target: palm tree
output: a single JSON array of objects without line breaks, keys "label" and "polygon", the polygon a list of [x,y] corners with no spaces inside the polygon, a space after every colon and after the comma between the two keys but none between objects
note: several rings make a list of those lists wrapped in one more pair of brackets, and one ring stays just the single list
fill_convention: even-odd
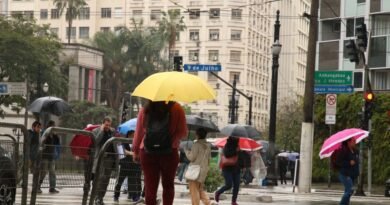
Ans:
[{"label": "palm tree", "polygon": [[184,16],[180,16],[180,10],[172,9],[174,10],[168,10],[168,13],[164,12],[162,12],[163,18],[158,22],[159,26],[159,30],[162,34],[164,41],[168,42],[168,49],[169,55],[168,59],[170,63],[171,62],[172,54],[172,50],[175,46],[177,34],[181,31],[185,31],[183,30],[187,28],[186,27],[184,23]]},{"label": "palm tree", "polygon": [[80,10],[85,6],[88,4],[84,1],[86,0],[53,0],[53,2],[55,6],[59,11],[59,12],[61,16],[66,9],[66,19],[68,22],[68,44],[70,44],[71,32],[72,25],[73,21],[73,19],[77,18],[80,14]]}]

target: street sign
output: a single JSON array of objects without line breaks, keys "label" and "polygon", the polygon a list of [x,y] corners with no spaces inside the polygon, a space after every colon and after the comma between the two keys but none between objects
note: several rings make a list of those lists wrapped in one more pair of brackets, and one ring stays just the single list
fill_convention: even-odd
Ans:
[{"label": "street sign", "polygon": [[25,95],[27,90],[25,82],[4,82],[0,83],[0,95]]},{"label": "street sign", "polygon": [[325,123],[328,124],[335,124],[336,122],[336,114],[337,108],[336,110],[337,102],[337,95],[335,94],[327,94],[326,97],[326,110]]},{"label": "street sign", "polygon": [[353,83],[353,72],[351,71],[315,71],[315,85],[352,85]]},{"label": "street sign", "polygon": [[184,70],[187,71],[221,71],[222,69],[221,65],[214,65],[198,64],[185,64],[184,66]]},{"label": "street sign", "polygon": [[347,93],[351,93],[354,91],[354,87],[351,85],[315,85],[314,88],[314,92],[317,94],[325,94],[332,93],[336,94]]}]

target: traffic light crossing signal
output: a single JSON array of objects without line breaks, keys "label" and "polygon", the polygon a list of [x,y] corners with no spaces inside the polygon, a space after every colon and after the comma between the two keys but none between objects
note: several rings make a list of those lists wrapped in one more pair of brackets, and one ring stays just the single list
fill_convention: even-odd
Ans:
[{"label": "traffic light crossing signal", "polygon": [[365,99],[364,110],[363,129],[368,130],[368,123],[372,116],[374,107],[374,101],[375,97],[372,91],[368,91],[364,93],[364,101]]},{"label": "traffic light crossing signal", "polygon": [[182,56],[174,56],[174,70],[176,71],[180,71],[182,70],[181,67],[183,64],[183,60]]},{"label": "traffic light crossing signal", "polygon": [[359,63],[358,50],[355,44],[354,40],[350,39],[352,40],[347,41],[345,45],[346,49],[346,52],[351,62]]}]

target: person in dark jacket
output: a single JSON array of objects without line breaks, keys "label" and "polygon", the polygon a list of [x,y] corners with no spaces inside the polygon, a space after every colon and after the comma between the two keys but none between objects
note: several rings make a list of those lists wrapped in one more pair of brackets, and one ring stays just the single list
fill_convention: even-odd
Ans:
[{"label": "person in dark jacket", "polygon": [[281,184],[283,185],[284,184],[282,183],[287,184],[286,177],[287,170],[287,166],[288,162],[286,157],[278,157],[278,163],[280,179]]},{"label": "person in dark jacket", "polygon": [[353,192],[353,186],[354,182],[358,176],[359,174],[359,154],[357,149],[356,148],[356,141],[354,138],[350,138],[350,139],[343,142],[342,145],[341,152],[338,157],[340,157],[341,166],[339,170],[339,178],[340,182],[344,185],[345,190],[340,202],[340,205],[349,205],[350,203],[350,197],[352,196]]},{"label": "person in dark jacket", "polygon": [[[48,171],[49,173],[49,183],[50,187],[49,189],[49,193],[59,193],[59,192],[56,188],[56,184],[55,163],[56,157],[58,154],[56,149],[60,145],[60,141],[59,136],[53,133],[53,134],[48,135],[43,141],[44,147],[42,151],[42,158],[40,166],[39,189],[38,187],[37,193],[42,193],[41,186],[46,175]],[[53,127],[55,126],[55,122],[51,120],[47,124],[46,128]]]},{"label": "person in dark jacket", "polygon": [[[235,165],[228,166],[224,166],[222,160],[220,165],[222,169],[222,173],[225,180],[225,185],[215,192],[215,196],[214,197],[216,202],[219,202],[220,195],[233,187],[232,200],[232,205],[238,205],[236,201],[237,201],[238,191],[239,193],[240,177],[240,168],[239,163],[240,159],[238,159],[237,162]],[[238,158],[239,154],[239,145],[238,147],[239,138],[229,136],[231,137],[228,137],[227,141],[223,149],[223,153],[222,153],[225,158],[231,158],[236,157]]]},{"label": "person in dark jacket", "polygon": [[32,174],[35,169],[35,165],[38,152],[39,148],[39,143],[41,128],[41,123],[37,121],[34,121],[32,125],[32,128],[28,130],[28,132],[30,140],[30,153],[29,151],[30,157],[30,172],[31,170]]},{"label": "person in dark jacket", "polygon": [[[128,180],[127,185],[128,195],[128,199],[132,199],[134,203],[135,202],[139,202],[141,194],[142,189],[141,182],[141,169],[139,164],[134,162],[132,158],[133,153],[129,144],[126,143],[122,144],[124,157],[124,158],[120,159],[119,164],[120,166],[116,184],[115,186],[114,201],[119,201],[120,189],[126,177]],[[134,138],[134,130],[130,130],[127,134],[127,138]]]}]

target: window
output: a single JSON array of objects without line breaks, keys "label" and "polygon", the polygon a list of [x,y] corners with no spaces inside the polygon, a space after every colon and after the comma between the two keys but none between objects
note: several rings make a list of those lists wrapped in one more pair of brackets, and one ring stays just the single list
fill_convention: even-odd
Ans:
[{"label": "window", "polygon": [[59,16],[59,10],[57,9],[51,9],[51,19],[59,19],[60,14]]},{"label": "window", "polygon": [[318,60],[318,70],[337,70],[338,68],[339,43],[338,41],[334,41],[332,42],[327,42],[319,43],[318,45],[319,49]]},{"label": "window", "polygon": [[125,27],[123,26],[116,26],[118,27],[114,27],[114,31],[120,31],[125,29]]},{"label": "window", "polygon": [[50,32],[55,35],[58,36],[59,30],[59,28],[50,28]]},{"label": "window", "polygon": [[86,8],[81,8],[80,10],[79,19],[82,20],[88,20],[90,17],[90,8],[88,7],[84,7]]},{"label": "window", "polygon": [[[71,33],[70,37],[71,39],[75,39],[76,37],[76,27],[72,27],[71,29]],[[66,27],[66,37],[69,38],[69,27]]]},{"label": "window", "polygon": [[24,16],[23,15],[23,12],[21,11],[11,11],[11,16],[15,18],[20,17]]},{"label": "window", "polygon": [[219,8],[217,9],[210,9],[210,19],[219,19],[220,17],[220,9]]},{"label": "window", "polygon": [[110,31],[110,27],[101,27],[100,30],[102,32],[109,32]]},{"label": "window", "polygon": [[387,53],[386,49],[387,41],[387,37],[376,37],[371,39],[371,44],[369,54],[369,67],[386,67],[386,57]]},{"label": "window", "polygon": [[123,16],[123,14],[122,7],[116,7],[115,6],[114,11],[113,17],[116,18],[122,18]]},{"label": "window", "polygon": [[142,19],[142,10],[134,10],[132,11],[133,15],[133,18],[136,19]]},{"label": "window", "polygon": [[346,36],[349,37],[355,36],[356,31],[356,27],[361,24],[364,23],[364,18],[355,18],[357,19],[351,18],[353,19],[347,19],[346,32]]},{"label": "window", "polygon": [[217,29],[210,29],[209,34],[209,39],[212,40],[219,40],[219,30]]},{"label": "window", "polygon": [[357,3],[365,3],[367,1],[365,0],[357,0]]},{"label": "window", "polygon": [[190,40],[193,41],[198,41],[199,39],[199,30],[190,30]]},{"label": "window", "polygon": [[46,9],[41,9],[40,12],[40,19],[47,19],[48,17],[48,10]]},{"label": "window", "polygon": [[24,11],[24,17],[28,19],[33,19],[34,17],[34,11]]},{"label": "window", "polygon": [[235,78],[237,83],[240,82],[240,73],[238,72],[230,72],[229,75],[229,82],[232,83],[233,83],[233,82]]},{"label": "window", "polygon": [[111,8],[101,8],[101,18],[111,18]]},{"label": "window", "polygon": [[79,38],[81,39],[85,39],[89,38],[89,27],[80,27],[79,30]]},{"label": "window", "polygon": [[200,17],[200,9],[190,9],[189,12],[190,19],[199,19]]},{"label": "window", "polygon": [[189,60],[192,61],[198,61],[199,59],[199,50],[190,50],[189,53]]},{"label": "window", "polygon": [[150,19],[153,20],[159,20],[161,15],[161,11],[159,10],[152,10],[151,12]]},{"label": "window", "polygon": [[241,30],[232,30],[231,33],[231,40],[241,40]]},{"label": "window", "polygon": [[219,59],[219,51],[217,50],[209,50],[208,55],[209,53],[208,57],[209,61],[218,61]]},{"label": "window", "polygon": [[241,60],[241,51],[230,51],[230,62],[240,62]]},{"label": "window", "polygon": [[231,16],[232,14],[232,19],[241,20],[242,16],[242,9],[232,9],[232,13]]},{"label": "window", "polygon": [[180,41],[180,32],[176,32],[176,36],[175,41]]}]

